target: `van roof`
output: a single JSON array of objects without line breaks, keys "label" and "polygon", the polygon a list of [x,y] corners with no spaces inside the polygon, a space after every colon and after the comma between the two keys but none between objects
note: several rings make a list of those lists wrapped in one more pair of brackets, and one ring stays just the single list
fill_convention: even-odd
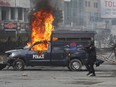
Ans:
[{"label": "van roof", "polygon": [[88,38],[95,37],[93,36],[97,33],[94,31],[83,31],[69,30],[56,30],[54,31],[53,32],[53,37],[62,38]]}]

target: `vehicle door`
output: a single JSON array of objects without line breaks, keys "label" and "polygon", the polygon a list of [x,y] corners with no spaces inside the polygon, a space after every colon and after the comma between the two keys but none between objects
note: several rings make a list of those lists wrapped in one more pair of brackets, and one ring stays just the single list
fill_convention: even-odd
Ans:
[{"label": "vehicle door", "polygon": [[62,47],[52,47],[52,51],[50,52],[52,52],[52,56],[51,61],[52,65],[57,65],[55,66],[59,65],[57,66],[61,65],[65,65],[67,61],[66,60],[65,51],[64,53],[64,48]]},{"label": "vehicle door", "polygon": [[50,65],[50,51],[49,50],[45,51],[35,51],[31,49],[30,49],[27,55],[26,54],[28,61],[29,65],[35,65],[33,66],[42,65]]}]

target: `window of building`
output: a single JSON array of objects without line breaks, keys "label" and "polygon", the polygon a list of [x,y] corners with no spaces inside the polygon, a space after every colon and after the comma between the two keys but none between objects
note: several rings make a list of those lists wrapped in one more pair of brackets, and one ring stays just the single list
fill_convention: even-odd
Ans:
[{"label": "window of building", "polygon": [[92,6],[91,5],[90,1],[88,1],[88,7]]},{"label": "window of building", "polygon": [[5,7],[2,7],[1,10],[1,19],[4,21],[9,19],[9,9]]},{"label": "window of building", "polygon": [[90,16],[90,21],[95,22],[102,22],[102,18],[100,17],[100,13],[92,13]]},{"label": "window of building", "polygon": [[15,20],[15,8],[11,8],[11,20]]},{"label": "window of building", "polygon": [[70,21],[71,15],[71,7],[69,2],[65,2],[64,5],[65,5],[64,8],[65,9],[64,14],[65,15],[64,18],[64,22],[66,25],[70,25],[71,19]]},{"label": "window of building", "polygon": [[116,25],[116,18],[115,18],[113,19],[112,20],[112,25]]},{"label": "window of building", "polygon": [[94,8],[96,8],[96,5],[95,7],[96,3],[94,1]]},{"label": "window of building", "polygon": [[89,1],[85,1],[85,7],[90,7],[91,6],[91,2]]},{"label": "window of building", "polygon": [[87,1],[85,1],[85,7],[87,7]]},{"label": "window of building", "polygon": [[96,3],[96,8],[98,8],[98,3]]},{"label": "window of building", "polygon": [[22,20],[23,18],[23,12],[22,8],[18,8],[18,20]]},{"label": "window of building", "polygon": [[77,8],[78,5],[77,0],[73,0],[75,1],[72,1],[72,6],[73,8]]},{"label": "window of building", "polygon": [[94,8],[98,8],[98,3],[96,1],[94,4]]}]

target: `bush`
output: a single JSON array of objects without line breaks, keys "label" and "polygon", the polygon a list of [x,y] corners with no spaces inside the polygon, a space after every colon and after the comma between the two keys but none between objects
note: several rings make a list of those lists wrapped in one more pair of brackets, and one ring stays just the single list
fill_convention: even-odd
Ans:
[{"label": "bush", "polygon": [[29,38],[28,34],[23,34],[25,35],[19,35],[16,37],[8,37],[0,38],[0,53],[4,53],[6,50],[17,49],[22,48],[26,45],[28,41],[28,36]]}]

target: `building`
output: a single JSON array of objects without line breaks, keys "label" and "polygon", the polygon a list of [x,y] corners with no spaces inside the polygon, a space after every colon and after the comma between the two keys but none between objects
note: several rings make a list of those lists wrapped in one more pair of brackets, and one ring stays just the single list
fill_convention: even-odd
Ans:
[{"label": "building", "polygon": [[85,30],[92,30],[99,27],[104,27],[103,24],[104,26],[104,21],[102,20],[100,16],[101,16],[100,13],[100,4],[99,0],[64,0],[64,26],[67,27],[71,27],[80,29]]},{"label": "building", "polygon": [[25,31],[28,27],[28,14],[30,7],[30,0],[0,0],[0,30],[5,31],[18,31],[16,32]]}]

